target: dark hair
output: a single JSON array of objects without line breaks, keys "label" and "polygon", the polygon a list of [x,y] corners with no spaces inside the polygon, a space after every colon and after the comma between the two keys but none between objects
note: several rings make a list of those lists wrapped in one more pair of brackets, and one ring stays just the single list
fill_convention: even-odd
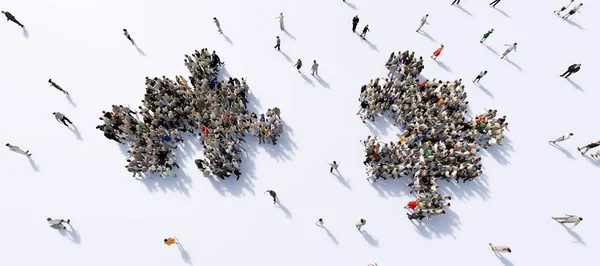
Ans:
[{"label": "dark hair", "polygon": [[164,242],[168,242],[168,239],[164,239]]},{"label": "dark hair", "polygon": [[513,251],[509,248],[507,248],[507,251],[510,253]]},{"label": "dark hair", "polygon": [[52,82],[51,78],[50,80],[49,78],[48,82]]},{"label": "dark hair", "polygon": [[584,219],[581,217],[579,217],[579,220],[582,221]]},{"label": "dark hair", "polygon": [[8,143],[6,143],[6,146],[10,146],[10,144]]},{"label": "dark hair", "polygon": [[123,31],[127,31],[127,29],[123,29]]}]

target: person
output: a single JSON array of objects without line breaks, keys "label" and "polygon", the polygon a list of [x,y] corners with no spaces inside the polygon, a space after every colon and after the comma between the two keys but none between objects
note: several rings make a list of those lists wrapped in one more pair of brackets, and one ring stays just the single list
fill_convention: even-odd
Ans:
[{"label": "person", "polygon": [[425,24],[429,25],[429,23],[427,21],[428,17],[428,14],[424,15],[426,16],[423,16],[420,22],[419,26],[416,31],[417,33]]},{"label": "person", "polygon": [[594,148],[600,146],[600,141],[595,141],[597,142],[593,142],[581,148],[577,146],[578,152],[579,150],[582,156],[589,151],[589,150]]},{"label": "person", "polygon": [[488,5],[495,7],[501,0],[494,0]]},{"label": "person", "polygon": [[508,54],[514,50],[516,52],[517,52],[516,47],[517,49],[517,44],[516,42],[512,44],[505,44],[505,46],[509,46],[508,47],[504,53],[503,54],[501,58],[502,59],[504,59]]},{"label": "person", "polygon": [[47,221],[50,226],[51,227],[55,229],[66,229],[66,226],[62,223],[70,224],[70,219],[67,219],[66,221],[63,219],[58,219],[46,218]]},{"label": "person", "polygon": [[366,224],[366,220],[361,218],[355,225],[357,229],[358,230],[360,231],[363,225],[364,226]]},{"label": "person", "polygon": [[417,200],[412,200],[414,201],[409,201],[405,207],[403,208],[408,209],[409,209],[414,211],[418,205],[418,204]]},{"label": "person", "polygon": [[361,35],[360,33],[360,38],[361,36],[364,41],[366,38],[367,31],[368,32],[370,31],[368,23],[363,29]]},{"label": "person", "polygon": [[493,27],[492,29],[491,29],[483,35],[483,37],[480,41],[480,43],[483,43],[494,31]]},{"label": "person", "polygon": [[568,78],[571,74],[577,73],[581,68],[581,64],[572,64],[572,65],[568,67],[567,71],[564,72],[560,77]]},{"label": "person", "polygon": [[496,246],[491,243],[489,243],[490,248],[491,246],[492,251],[504,253],[509,252],[507,253],[511,253],[512,251],[510,248],[510,247],[502,245]]},{"label": "person", "polygon": [[301,59],[298,59],[296,64],[295,64],[292,66],[296,67],[298,72],[300,73],[300,70],[302,66],[302,62]]},{"label": "person", "polygon": [[170,245],[175,244],[179,246],[179,244],[177,240],[175,239],[177,238],[170,237],[163,239],[164,244],[169,245],[167,246],[172,246]]},{"label": "person", "polygon": [[564,141],[568,139],[572,136],[573,136],[573,133],[567,133],[562,136],[554,140],[548,141],[550,143],[555,144],[556,142],[560,142]]},{"label": "person", "polygon": [[276,204],[277,200],[277,195],[275,191],[271,190],[268,190],[264,192],[266,193],[264,194],[268,193],[273,199],[273,204]]},{"label": "person", "polygon": [[378,264],[376,263],[372,263],[370,264],[366,265],[368,266],[378,266]]},{"label": "person", "polygon": [[9,144],[11,143],[6,143],[6,145],[11,151],[25,155],[30,156],[33,154],[29,153],[29,151],[30,150],[24,151],[19,147],[15,145]]},{"label": "person", "polygon": [[480,79],[486,75],[487,74],[487,70],[483,70],[485,71],[481,71],[472,82],[475,83],[475,82],[479,83]]},{"label": "person", "polygon": [[54,87],[65,94],[65,95],[69,95],[69,93],[63,89],[58,85],[50,79],[48,81],[50,85],[50,86]]},{"label": "person", "polygon": [[565,214],[565,217],[553,217],[551,218],[562,224],[569,223],[573,223],[574,225],[569,229],[572,229],[576,227],[583,219],[583,218],[576,215],[573,215]]},{"label": "person", "polygon": [[571,9],[568,13],[563,16],[562,18],[568,18],[577,12],[578,12],[578,11],[583,5],[583,3],[579,3],[581,4],[577,5]]},{"label": "person", "polygon": [[53,116],[54,115],[56,120],[63,123],[64,125],[68,127],[67,121],[69,124],[73,124],[65,115],[59,112],[53,112]]},{"label": "person", "polygon": [[281,12],[279,16],[275,18],[279,20],[280,28],[282,32],[284,29],[284,16],[282,12]]},{"label": "person", "polygon": [[329,163],[330,167],[330,172],[331,174],[334,169],[338,170],[337,169],[339,165],[340,164],[335,161],[331,162],[333,163]]},{"label": "person", "polygon": [[10,12],[6,11],[1,11],[1,13],[5,15],[7,19],[7,21],[11,21],[15,23],[21,27],[22,28],[24,28],[24,25],[19,22]]},{"label": "person", "polygon": [[135,42],[134,41],[127,30],[128,29],[123,29],[124,34],[128,40],[133,44],[131,45],[135,45]]},{"label": "person", "polygon": [[560,15],[560,13],[567,9],[573,4],[575,0],[570,0],[568,4],[566,6],[562,6],[559,10],[554,11],[555,14]]},{"label": "person", "polygon": [[434,51],[433,55],[430,57],[435,60],[436,59],[437,59],[443,50],[444,49],[444,45],[442,43],[441,45],[438,49]]},{"label": "person", "polygon": [[281,41],[279,36],[277,36],[276,39],[276,44],[274,48],[280,51],[280,43]]},{"label": "person", "polygon": [[359,22],[359,18],[357,14],[352,20],[352,32],[354,33],[356,29]]},{"label": "person", "polygon": [[323,226],[324,224],[323,218],[320,218],[314,223],[318,226]]},{"label": "person", "polygon": [[459,5],[460,4],[460,0],[454,0],[452,4],[450,5],[456,5],[454,4]]},{"label": "person", "polygon": [[223,34],[219,20],[215,17],[212,19],[214,20],[213,23],[215,23],[216,27],[218,28],[218,32],[221,34]]},{"label": "person", "polygon": [[311,66],[312,74],[313,76],[317,75],[318,77],[318,71],[319,65],[315,59],[313,62],[312,68]]}]

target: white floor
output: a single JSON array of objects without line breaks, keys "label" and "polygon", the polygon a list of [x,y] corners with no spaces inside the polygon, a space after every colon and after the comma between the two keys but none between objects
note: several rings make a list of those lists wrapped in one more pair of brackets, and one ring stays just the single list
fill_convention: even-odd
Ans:
[{"label": "white floor", "polygon": [[[462,9],[450,5],[451,0],[408,1],[324,0],[199,1],[115,0],[4,1],[0,9],[11,11],[27,27],[27,39],[15,24],[1,21],[0,82],[3,91],[1,143],[9,142],[33,151],[32,161],[0,148],[2,170],[0,192],[1,259],[7,265],[247,265],[365,265],[376,261],[380,265],[561,265],[595,265],[600,234],[594,225],[600,224],[595,198],[600,163],[578,154],[576,147],[599,139],[596,117],[598,93],[595,73],[598,69],[597,39],[600,24],[598,3],[590,1],[568,22],[551,13],[567,0],[502,1],[494,10],[485,1],[463,0]],[[471,80],[482,69],[490,72],[482,81],[485,90],[468,85],[469,99],[473,113],[490,107],[508,116],[509,129],[505,146],[483,153],[485,175],[477,182],[461,185],[444,184],[444,190],[454,195],[451,213],[416,227],[406,217],[402,208],[411,199],[405,181],[370,184],[365,180],[361,139],[373,133],[391,140],[398,130],[383,122],[367,127],[355,116],[360,86],[385,73],[384,63],[391,52],[409,49],[426,58],[426,78]],[[248,158],[244,160],[243,179],[220,182],[202,177],[192,162],[202,153],[193,143],[179,149],[183,173],[175,180],[136,181],[123,167],[126,161],[121,148],[94,128],[102,111],[114,104],[138,106],[144,92],[143,77],[187,75],[182,55],[206,47],[217,52],[227,64],[224,74],[248,78],[253,94],[252,110],[264,111],[273,105],[281,108],[288,134],[277,147],[258,146],[255,141],[248,141]],[[571,232],[549,218],[566,213],[579,214],[586,219]],[[45,217],[72,219],[73,228],[63,235],[47,226]],[[364,42],[351,32],[351,18],[360,15],[360,30],[367,22],[372,30]],[[55,121],[51,112],[62,111],[76,123],[80,137]],[[489,250],[488,242],[510,245],[514,252],[498,258]],[[572,63],[583,63],[583,69],[568,80],[557,77]],[[546,142],[571,130],[576,136],[556,148]],[[518,51],[505,60],[498,58],[506,43],[519,42]],[[424,14],[429,12],[431,24],[423,28],[430,37],[413,32]],[[73,103],[47,84],[49,77],[71,93]],[[177,236],[185,251],[163,245],[163,237]],[[315,58],[320,64],[321,81],[311,77],[307,69]],[[267,189],[277,190],[282,204],[275,207],[263,192]],[[340,178],[329,174],[327,161],[341,161]],[[442,42],[447,47],[436,63],[427,58]],[[127,28],[143,52],[138,52],[121,33]],[[287,34],[279,30],[275,16],[284,11]],[[291,67],[298,57],[304,61],[304,78]],[[496,30],[483,47],[478,41],[489,27]],[[360,218],[366,218],[365,234],[358,233],[353,225]],[[211,19],[218,16],[226,36],[218,35]],[[282,37],[282,54],[273,50],[276,34]],[[313,225],[317,217],[325,218],[326,231]]]}]

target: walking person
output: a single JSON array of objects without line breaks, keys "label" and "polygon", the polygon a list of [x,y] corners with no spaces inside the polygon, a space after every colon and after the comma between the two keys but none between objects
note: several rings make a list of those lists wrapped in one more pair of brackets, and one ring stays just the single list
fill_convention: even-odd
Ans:
[{"label": "walking person", "polygon": [[575,0],[570,0],[568,4],[566,6],[562,6],[559,10],[554,11],[555,14],[560,15],[560,13],[567,9],[573,4]]},{"label": "walking person", "polygon": [[275,191],[271,190],[268,190],[264,192],[266,193],[264,194],[268,193],[273,199],[273,204],[276,204],[277,200],[277,195]]},{"label": "walking person", "polygon": [[27,156],[31,156],[33,154],[29,153],[29,150],[25,151],[24,151],[19,147],[15,145],[9,144],[11,143],[6,143],[6,145],[11,151],[22,154]]},{"label": "walking person", "polygon": [[441,45],[438,49],[434,51],[433,55],[430,57],[435,60],[436,59],[437,59],[443,50],[444,49],[444,45],[442,43]]},{"label": "walking person", "polygon": [[177,238],[170,237],[163,239],[164,244],[169,245],[167,246],[172,246],[170,245],[175,244],[179,246],[179,242],[175,239]]},{"label": "walking person", "polygon": [[423,16],[420,22],[419,26],[416,31],[417,32],[419,32],[421,29],[425,24],[429,25],[428,21],[427,23],[428,15],[427,13],[425,16]]},{"label": "walking person", "polygon": [[573,136],[573,133],[567,133],[562,136],[554,140],[548,141],[550,143],[555,144],[557,142],[561,142],[567,140],[572,136]]},{"label": "walking person", "polygon": [[516,52],[517,52],[516,47],[517,49],[517,44],[516,42],[512,44],[505,44],[505,46],[509,46],[508,47],[504,53],[503,54],[501,58],[502,59],[503,59],[510,53],[514,50]]},{"label": "walking person", "polygon": [[275,18],[279,20],[280,28],[282,32],[284,29],[284,16],[282,12],[281,12],[279,16]]},{"label": "walking person", "polygon": [[563,18],[568,18],[577,12],[578,12],[578,11],[583,5],[583,3],[579,3],[581,4],[577,5],[570,10],[567,14],[562,17]]},{"label": "walking person", "polygon": [[456,5],[454,4],[459,5],[460,4],[460,0],[454,0],[452,4],[450,5]]},{"label": "walking person", "polygon": [[553,217],[551,218],[562,224],[568,223],[572,223],[575,224],[571,227],[569,228],[571,229],[575,228],[583,219],[583,218],[576,215],[574,215],[564,214],[567,216],[563,217]]},{"label": "walking person", "polygon": [[600,141],[595,141],[597,142],[593,142],[581,148],[577,146],[578,152],[579,150],[582,156],[589,151],[589,150],[594,148],[600,146]]},{"label": "walking person", "polygon": [[223,34],[221,27],[221,25],[219,21],[215,16],[213,19],[214,20],[213,23],[215,23],[215,24],[218,29],[218,33]]},{"label": "walking person", "polygon": [[69,95],[69,93],[63,89],[58,85],[50,79],[48,81],[50,85],[50,86],[54,87],[65,94],[65,95]]},{"label": "walking person", "polygon": [[50,227],[54,228],[55,229],[66,229],[66,227],[63,223],[70,224],[70,219],[67,219],[66,221],[63,219],[56,219],[48,218],[46,219]]},{"label": "walking person", "polygon": [[360,37],[362,37],[363,40],[367,39],[366,38],[367,31],[368,32],[370,31],[368,23],[363,29],[361,34]]},{"label": "walking person", "polygon": [[64,125],[68,127],[69,125],[68,126],[67,121],[69,124],[73,124],[65,115],[59,112],[53,112],[53,116],[54,115],[56,120],[63,123]]},{"label": "walking person", "polygon": [[488,5],[495,7],[501,0],[494,0]]},{"label": "walking person", "polygon": [[24,28],[24,25],[19,22],[10,12],[6,11],[1,11],[1,13],[5,15],[7,19],[7,21],[11,21],[18,25],[22,28]]},{"label": "walking person", "polygon": [[352,20],[352,32],[354,33],[356,29],[359,22],[359,18],[357,14]]},{"label": "walking person", "polygon": [[483,43],[494,31],[493,27],[492,29],[491,29],[484,34],[482,40],[481,38],[480,43]]},{"label": "walking person", "polygon": [[277,36],[276,39],[276,45],[273,47],[276,49],[279,51],[280,51],[280,43],[281,41],[279,36]]},{"label": "walking person", "polygon": [[319,65],[315,59],[313,62],[313,65],[311,67],[313,77],[314,75],[318,76],[318,71]]},{"label": "walking person", "polygon": [[301,59],[298,59],[296,64],[294,64],[294,68],[295,66],[300,74],[300,70],[302,66],[302,62]]},{"label": "walking person", "polygon": [[135,45],[135,41],[132,38],[127,30],[128,29],[123,29],[124,34],[128,40],[133,44],[131,45]]},{"label": "walking person", "polygon": [[486,75],[487,74],[487,70],[483,70],[485,71],[481,71],[476,77],[473,81],[473,83],[479,83],[480,79]]},{"label": "walking person", "polygon": [[361,218],[355,225],[357,229],[358,230],[360,231],[363,225],[364,226],[366,224],[366,220]]},{"label": "walking person", "polygon": [[581,68],[581,64],[572,64],[572,65],[568,67],[567,71],[564,72],[560,77],[568,78],[571,74],[577,73],[580,69]]},{"label": "walking person", "polygon": [[492,244],[493,243],[489,243],[490,248],[491,246],[492,251],[504,253],[509,252],[507,253],[511,253],[512,251],[509,246],[501,245],[497,246]]},{"label": "walking person", "polygon": [[340,164],[335,161],[331,162],[333,163],[329,163],[330,167],[330,172],[331,174],[334,169],[338,170],[337,169],[339,165]]}]

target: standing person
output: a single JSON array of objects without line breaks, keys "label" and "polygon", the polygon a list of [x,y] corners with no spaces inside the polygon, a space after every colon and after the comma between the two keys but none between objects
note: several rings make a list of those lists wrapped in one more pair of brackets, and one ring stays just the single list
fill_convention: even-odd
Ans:
[{"label": "standing person", "polygon": [[330,167],[330,172],[331,174],[334,169],[338,170],[337,169],[339,165],[340,164],[335,161],[331,162],[333,163],[329,163]]},{"label": "standing person", "polygon": [[480,41],[480,43],[483,43],[494,31],[493,27],[492,29],[491,29],[483,35],[483,37]]},{"label": "standing person", "polygon": [[485,71],[481,71],[476,77],[473,81],[474,84],[476,82],[479,83],[480,79],[486,75],[487,74],[487,70],[483,70]]},{"label": "standing person", "polygon": [[324,224],[323,218],[320,218],[314,223],[318,226],[323,226]]},{"label": "standing person", "polygon": [[172,237],[168,237],[163,240],[164,244],[169,245],[167,246],[172,246],[170,245],[175,244],[179,246],[179,245],[178,241],[174,238]]},{"label": "standing person", "polygon": [[273,199],[273,203],[276,204],[277,200],[277,195],[275,191],[271,190],[268,190],[264,192],[266,193],[264,194],[268,193]]},{"label": "standing person", "polygon": [[416,31],[416,32],[420,32],[419,31],[425,24],[429,25],[428,21],[427,23],[428,15],[427,13],[425,16],[423,16],[420,22],[419,26]]},{"label": "standing person", "polygon": [[124,34],[128,40],[133,44],[131,45],[135,45],[135,42],[134,41],[128,32],[127,29],[123,29]]},{"label": "standing person", "polygon": [[70,219],[67,219],[66,221],[63,219],[58,219],[46,218],[47,221],[50,226],[51,227],[55,229],[66,229],[66,226],[62,223],[70,224]]},{"label": "standing person", "polygon": [[273,47],[276,49],[279,51],[280,51],[280,43],[281,41],[279,36],[277,36],[276,39],[276,45]]},{"label": "standing person", "polygon": [[215,21],[213,21],[218,29],[218,32],[221,34],[223,34],[219,20],[215,17],[212,19]]},{"label": "standing person", "polygon": [[583,5],[583,3],[579,3],[581,4],[577,5],[570,10],[567,14],[562,17],[562,18],[566,18],[565,19],[571,16],[577,12],[578,12],[578,11]]},{"label": "standing person", "polygon": [[50,79],[48,81],[50,85],[50,86],[54,87],[65,94],[66,95],[70,94],[69,93],[61,88],[61,87],[54,82]]},{"label": "standing person", "polygon": [[567,9],[573,4],[575,0],[570,0],[568,4],[566,6],[562,6],[559,10],[554,11],[555,14],[560,15],[560,13]]},{"label": "standing person", "polygon": [[501,0],[494,0],[488,5],[495,7]]},{"label": "standing person", "polygon": [[567,133],[562,136],[554,140],[548,141],[550,143],[555,144],[556,142],[560,142],[564,141],[568,139],[572,136],[573,136],[573,133]]},{"label": "standing person", "polygon": [[444,49],[444,45],[442,43],[441,45],[438,49],[434,51],[433,55],[430,57],[435,60],[436,59],[437,59],[443,50]]},{"label": "standing person", "polygon": [[68,127],[67,121],[69,124],[73,124],[65,115],[59,112],[53,112],[53,116],[54,115],[56,120],[63,123],[64,125]]},{"label": "standing person", "polygon": [[574,225],[569,229],[572,229],[576,227],[583,219],[583,218],[576,215],[574,215],[564,214],[567,216],[563,217],[553,217],[551,218],[562,224],[569,223],[573,223]]},{"label": "standing person", "polygon": [[359,18],[357,14],[352,20],[352,32],[354,33],[359,22]]},{"label": "standing person", "polygon": [[302,62],[301,59],[298,59],[296,64],[294,64],[294,68],[295,66],[300,74],[300,70],[302,66]]},{"label": "standing person", "polygon": [[577,73],[580,69],[581,68],[581,64],[572,64],[572,65],[568,67],[567,71],[564,72],[560,77],[568,78],[571,74]]},{"label": "standing person", "polygon": [[509,252],[507,253],[511,253],[512,251],[510,248],[510,247],[502,245],[498,246],[496,246],[491,243],[489,243],[490,248],[491,246],[492,251],[504,253]]},{"label": "standing person", "polygon": [[516,52],[517,52],[516,47],[517,49],[517,44],[516,42],[513,44],[505,44],[505,46],[509,46],[508,47],[504,53],[503,54],[501,58],[502,59],[504,59],[508,54],[514,50]]},{"label": "standing person", "polygon": [[357,229],[358,230],[360,231],[363,225],[364,226],[366,224],[366,220],[361,218],[355,225]]},{"label": "standing person", "polygon": [[315,76],[315,73],[318,77],[318,71],[319,65],[315,59],[311,68],[312,72],[312,75]]},{"label": "standing person", "polygon": [[281,12],[279,16],[275,18],[279,20],[280,28],[282,32],[284,29],[284,16],[282,12]]},{"label": "standing person", "polygon": [[5,15],[7,19],[7,21],[11,21],[15,23],[21,27],[22,28],[24,28],[24,25],[19,22],[10,12],[6,11],[1,11],[1,13]]},{"label": "standing person", "polygon": [[363,40],[367,39],[365,38],[367,33],[368,32],[370,31],[368,23],[363,29],[361,34],[360,37],[362,37]]},{"label": "standing person", "polygon": [[25,151],[24,151],[19,147],[15,145],[11,145],[10,143],[6,143],[6,145],[11,151],[22,154],[29,156],[33,155],[30,152],[29,154],[29,150]]},{"label": "standing person", "polygon": [[593,142],[581,148],[579,147],[577,147],[578,151],[580,151],[581,155],[583,155],[589,151],[589,150],[594,148],[600,146],[600,141],[595,141],[597,142]]},{"label": "standing person", "polygon": [[450,5],[456,5],[454,4],[459,5],[460,4],[460,0],[454,0],[452,4]]}]

